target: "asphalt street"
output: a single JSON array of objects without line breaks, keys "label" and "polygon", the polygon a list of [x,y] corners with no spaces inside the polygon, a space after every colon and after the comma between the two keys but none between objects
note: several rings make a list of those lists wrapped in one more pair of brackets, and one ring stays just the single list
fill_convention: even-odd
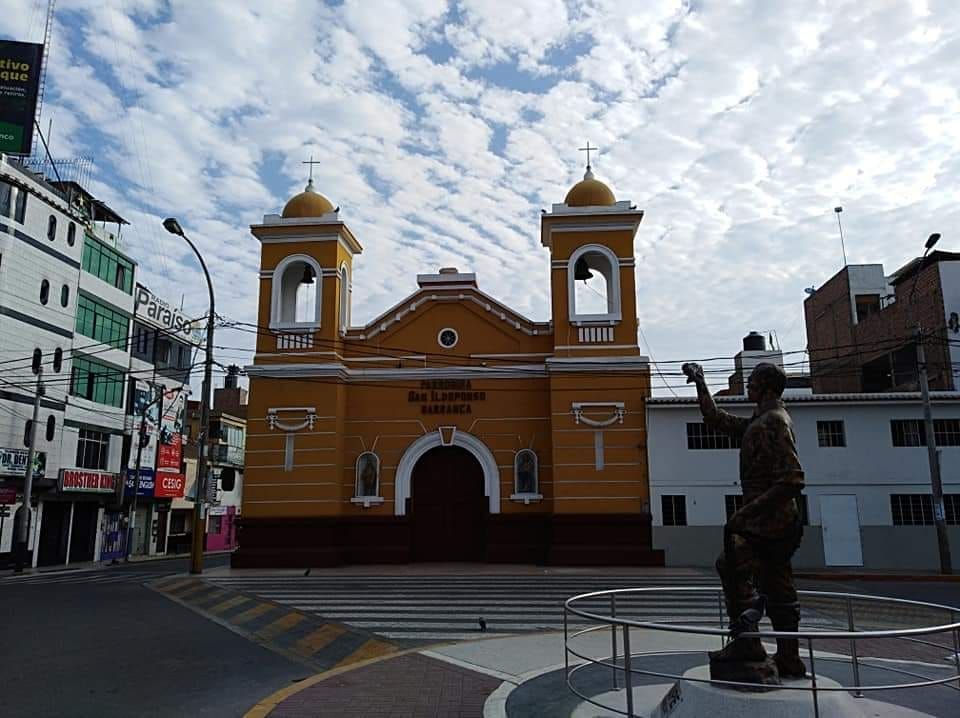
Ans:
[{"label": "asphalt street", "polygon": [[[0,578],[0,615],[5,623],[0,646],[0,656],[5,678],[0,696],[0,717],[83,716],[241,716],[261,698],[311,674],[310,668],[254,642],[141,584],[146,581],[187,571],[186,559],[171,559],[94,570]],[[457,632],[462,613],[474,622],[476,610],[471,604],[467,613],[456,609],[465,591],[451,578],[431,578],[432,602],[423,600],[408,584],[417,577],[416,567],[410,567],[410,575],[361,579],[368,582],[381,579],[389,591],[412,594],[403,598],[378,591],[379,616],[358,615],[373,608],[346,603],[352,580],[334,570],[310,578],[262,579],[264,586],[245,585],[258,580],[251,578],[214,581],[223,587],[267,594],[267,599],[280,603],[320,601],[312,610],[344,623],[379,621],[373,629],[387,635],[410,630],[418,611],[431,610],[429,621]],[[894,596],[960,606],[960,583],[915,581],[877,582],[869,581],[803,582],[804,588]],[[554,605],[567,593],[576,593],[585,587],[529,578],[523,585],[504,586],[501,576],[468,575],[471,592],[498,595],[509,611],[517,610],[509,600],[523,598],[524,610],[540,615],[537,601],[550,599]],[[227,555],[207,557],[207,567],[226,566]],[[596,589],[612,578],[595,576]]]},{"label": "asphalt street", "polygon": [[[188,570],[185,558],[108,568],[101,571],[49,575],[44,581],[0,580],[0,616],[4,622],[0,651],[4,677],[0,700],[0,715],[9,718],[30,717],[239,716],[266,695],[310,674],[307,668],[253,643],[142,585],[138,579],[161,572],[180,573]],[[226,565],[228,556],[207,557],[207,566]],[[61,582],[66,575],[74,581]]]}]

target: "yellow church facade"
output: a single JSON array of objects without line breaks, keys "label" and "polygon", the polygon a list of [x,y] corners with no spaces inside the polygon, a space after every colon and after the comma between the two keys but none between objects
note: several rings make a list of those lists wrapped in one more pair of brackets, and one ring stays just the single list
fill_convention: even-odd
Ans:
[{"label": "yellow church facade", "polygon": [[[363,249],[333,204],[311,186],[250,230],[262,246],[256,355],[246,370],[250,381],[245,483],[236,567],[292,567],[422,561],[476,561],[575,564],[663,564],[663,553],[651,548],[645,417],[650,388],[649,364],[637,345],[634,239],[644,214],[593,177],[589,167],[583,180],[541,217],[541,239],[551,271],[551,320],[531,321],[484,292],[476,275],[451,268],[417,276],[410,295],[362,327],[350,321],[354,262]],[[588,306],[578,298],[577,284],[590,276],[604,280],[604,302]]]}]

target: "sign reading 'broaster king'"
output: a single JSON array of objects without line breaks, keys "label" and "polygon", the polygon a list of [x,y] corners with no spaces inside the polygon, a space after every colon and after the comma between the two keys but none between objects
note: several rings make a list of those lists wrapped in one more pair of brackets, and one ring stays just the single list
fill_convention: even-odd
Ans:
[{"label": "sign reading 'broaster king'", "polygon": [[75,492],[109,494],[116,491],[117,474],[107,472],[78,469],[61,469],[59,481],[60,492]]},{"label": "sign reading 'broaster king'", "polygon": [[485,401],[487,394],[483,391],[473,391],[470,380],[443,379],[421,381],[419,391],[411,390],[408,394],[408,403],[421,403],[421,414],[472,414],[472,403],[478,401]]}]

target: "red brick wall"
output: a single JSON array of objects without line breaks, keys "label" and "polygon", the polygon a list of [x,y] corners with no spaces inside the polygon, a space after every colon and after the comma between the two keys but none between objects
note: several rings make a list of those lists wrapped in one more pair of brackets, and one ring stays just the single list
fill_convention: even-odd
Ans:
[{"label": "red brick wall", "polygon": [[[904,347],[910,341],[913,326],[920,320],[929,338],[926,349],[931,390],[953,390],[945,317],[943,294],[938,265],[933,263],[919,271],[913,303],[907,301],[913,289],[913,276],[895,287],[897,301],[854,325],[849,289],[849,280],[846,268],[833,277],[804,302],[808,347],[814,393],[823,393],[864,391],[860,373],[862,365]],[[892,388],[904,391],[914,391],[918,389],[914,375]]]}]

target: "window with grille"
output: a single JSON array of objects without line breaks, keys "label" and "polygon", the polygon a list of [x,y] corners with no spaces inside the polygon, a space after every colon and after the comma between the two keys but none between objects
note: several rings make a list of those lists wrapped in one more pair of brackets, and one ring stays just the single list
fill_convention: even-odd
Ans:
[{"label": "window with grille", "polygon": [[[914,447],[927,446],[924,422],[918,419],[909,419],[907,420],[891,420],[891,430],[893,445],[897,447]],[[949,418],[951,419],[934,419],[934,433],[937,446],[960,446],[960,419]]]},{"label": "window with grille", "polygon": [[74,358],[71,373],[70,394],[103,404],[118,407],[123,407],[124,383],[124,371],[107,364],[79,356]]},{"label": "window with grille", "polygon": [[109,456],[109,443],[110,435],[105,432],[87,429],[79,429],[76,461],[77,467],[98,470],[106,470]]},{"label": "window with grille", "polygon": [[[902,526],[917,525],[930,526],[935,524],[934,517],[932,496],[928,494],[892,494],[890,497],[892,518],[893,524]],[[960,494],[949,494],[944,496],[945,512],[945,520],[948,525],[960,525]]]},{"label": "window with grille", "polygon": [[663,521],[663,526],[686,526],[687,522],[685,496],[681,495],[662,495],[661,498]]},{"label": "window with grille", "polygon": [[729,521],[735,512],[742,508],[744,502],[744,498],[742,494],[735,495],[725,495],[725,506],[726,520]]},{"label": "window with grille", "polygon": [[716,431],[709,427],[703,422],[690,422],[686,423],[688,449],[694,450],[705,449],[740,449],[740,439],[731,437],[726,434]]},{"label": "window with grille", "polygon": [[14,219],[21,224],[25,222],[25,216],[28,192],[22,188],[19,188],[17,192]]},{"label": "window with grille", "polygon": [[817,427],[818,443],[820,447],[846,447],[844,423],[842,420],[830,420],[828,421],[817,421]]}]

